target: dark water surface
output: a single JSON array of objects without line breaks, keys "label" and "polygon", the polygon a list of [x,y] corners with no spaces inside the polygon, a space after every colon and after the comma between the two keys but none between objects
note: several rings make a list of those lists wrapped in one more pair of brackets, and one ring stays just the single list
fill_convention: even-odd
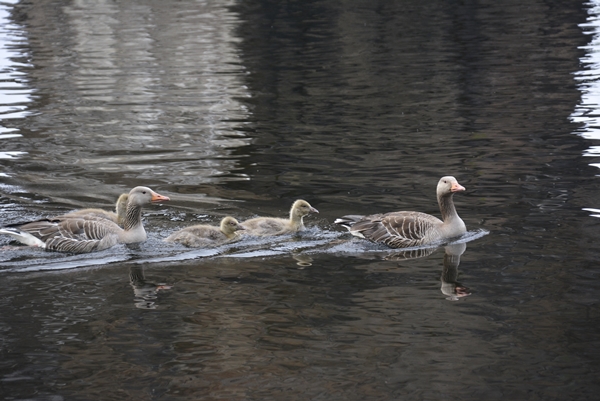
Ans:
[{"label": "dark water surface", "polygon": [[[14,248],[8,237],[0,237],[0,399],[18,400],[593,400],[600,391],[600,153],[600,52],[600,3],[593,1],[323,1],[105,1],[11,0],[0,4],[0,224],[54,215],[85,206],[110,209],[119,194],[146,184],[172,201],[144,209],[149,241],[86,255],[72,255]],[[454,198],[470,234],[454,246],[401,254],[350,237],[331,223],[339,215],[413,209],[438,215],[434,188],[441,175],[453,175],[468,189]],[[175,229],[201,222],[215,222],[228,213],[242,220],[257,215],[284,216],[296,198],[304,198],[321,212],[305,219],[309,229],[301,235],[267,239],[248,238],[220,248],[193,250],[161,241]]]}]

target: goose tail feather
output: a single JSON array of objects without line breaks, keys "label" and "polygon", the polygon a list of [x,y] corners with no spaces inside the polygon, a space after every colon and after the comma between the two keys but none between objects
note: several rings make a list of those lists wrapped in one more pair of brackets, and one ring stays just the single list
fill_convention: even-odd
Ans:
[{"label": "goose tail feather", "polygon": [[365,216],[362,215],[348,215],[338,218],[334,221],[334,224],[338,224],[350,230],[353,225],[359,221]]},{"label": "goose tail feather", "polygon": [[0,234],[6,234],[10,236],[17,241],[25,245],[38,247],[45,248],[46,246],[45,242],[31,234],[25,231],[19,230],[18,228],[10,227],[7,227],[0,229]]}]

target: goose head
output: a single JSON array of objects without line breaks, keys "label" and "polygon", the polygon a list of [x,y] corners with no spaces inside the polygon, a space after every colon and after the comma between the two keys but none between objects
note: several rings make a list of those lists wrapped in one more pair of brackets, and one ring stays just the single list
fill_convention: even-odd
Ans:
[{"label": "goose head", "polygon": [[229,237],[235,234],[235,232],[241,230],[245,230],[245,228],[234,218],[230,216],[227,216],[221,220],[220,226],[220,230]]},{"label": "goose head", "polygon": [[440,197],[451,195],[457,192],[465,191],[465,187],[459,184],[455,177],[451,176],[442,177],[438,183],[437,190],[437,196]]},{"label": "goose head", "polygon": [[120,195],[116,203],[116,207],[115,210],[117,217],[117,222],[120,226],[123,225],[126,214],[127,206],[129,198],[129,194],[125,193]]},{"label": "goose head", "polygon": [[139,186],[134,188],[129,192],[128,197],[128,205],[131,205],[141,207],[151,203],[166,201],[170,200],[170,198],[166,196],[161,195],[155,192],[147,187]]},{"label": "goose head", "polygon": [[292,206],[290,214],[290,217],[292,220],[299,219],[311,213],[319,213],[317,209],[311,206],[307,201],[303,200],[296,200]]},{"label": "goose head", "polygon": [[116,209],[117,215],[120,211],[124,211],[128,202],[129,198],[129,194],[127,193],[122,193],[117,200],[116,205]]}]

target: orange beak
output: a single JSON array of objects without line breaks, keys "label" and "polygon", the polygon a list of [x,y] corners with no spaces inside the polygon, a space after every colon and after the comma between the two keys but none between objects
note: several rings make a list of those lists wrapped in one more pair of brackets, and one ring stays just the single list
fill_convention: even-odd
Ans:
[{"label": "orange beak", "polygon": [[463,191],[467,190],[463,186],[457,183],[454,183],[451,188],[451,192],[456,192]]},{"label": "orange beak", "polygon": [[170,199],[169,197],[161,195],[153,191],[152,194],[151,202],[154,202],[169,201]]}]

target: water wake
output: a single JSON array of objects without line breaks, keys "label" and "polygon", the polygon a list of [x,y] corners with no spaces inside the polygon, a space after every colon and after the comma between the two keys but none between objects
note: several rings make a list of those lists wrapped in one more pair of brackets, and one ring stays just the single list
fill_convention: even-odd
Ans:
[{"label": "water wake", "polygon": [[[299,234],[273,237],[256,237],[244,236],[241,240],[214,248],[200,249],[190,249],[178,244],[166,244],[159,238],[150,238],[146,243],[129,246],[122,245],[103,251],[89,254],[73,255],[49,252],[28,248],[5,250],[1,255],[0,259],[3,263],[0,273],[17,273],[41,271],[56,271],[107,265],[112,263],[143,264],[180,262],[197,259],[222,257],[243,259],[252,258],[265,258],[290,255],[299,260],[299,264],[306,263],[301,255],[329,254],[343,256],[378,256],[388,257],[393,254],[403,254],[406,258],[427,256],[441,246],[471,242],[490,233],[485,230],[470,231],[452,242],[425,247],[396,250],[351,236],[344,232],[324,230],[314,226]],[[121,253],[115,255],[115,249],[121,249]]]}]

